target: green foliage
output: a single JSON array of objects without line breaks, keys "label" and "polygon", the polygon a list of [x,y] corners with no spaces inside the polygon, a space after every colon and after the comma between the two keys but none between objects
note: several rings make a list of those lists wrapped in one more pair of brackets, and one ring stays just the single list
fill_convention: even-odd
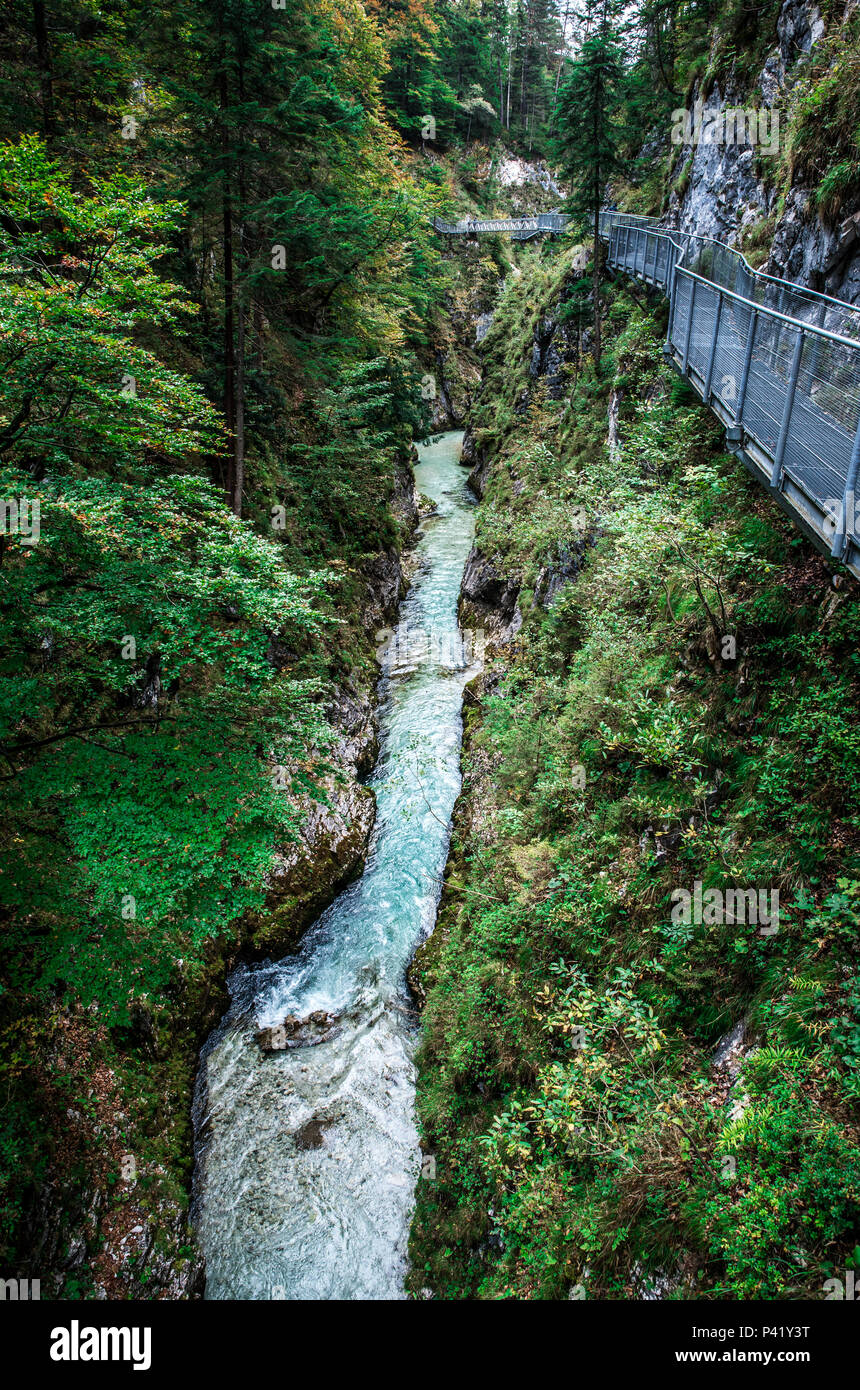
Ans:
[{"label": "green foliage", "polygon": [[0,193],[5,213],[0,230],[0,427],[0,454],[38,473],[75,471],[134,477],[148,457],[177,460],[196,450],[222,445],[217,416],[197,386],[169,368],[134,338],[141,326],[175,329],[180,311],[190,307],[180,288],[160,278],[155,266],[166,250],[164,238],[177,227],[183,209],[177,202],[155,203],[140,179],[118,171],[94,182],[92,196],[83,197],[37,139],[25,138],[17,145],[0,146]]},{"label": "green foliage", "polygon": [[311,602],[319,587],[300,581],[278,564],[276,548],[229,515],[208,483],[191,478],[152,479],[146,487],[95,480],[31,482],[7,471],[2,480],[6,496],[25,490],[40,509],[39,544],[8,544],[0,574],[0,610],[9,639],[0,671],[0,738],[6,769],[2,785],[7,832],[0,894],[19,924],[4,940],[11,987],[42,990],[60,978],[109,1016],[125,1019],[134,989],[162,993],[177,953],[193,952],[261,899],[261,883],[276,844],[297,832],[290,792],[272,789],[270,766],[303,762],[323,730],[310,701],[314,685],[277,670],[272,644],[306,645],[320,627]]},{"label": "green foliage", "polygon": [[721,1193],[707,1201],[706,1210],[711,1252],[725,1268],[725,1283],[718,1283],[713,1292],[719,1297],[750,1298],[777,1297],[809,1287],[809,1264],[814,1253],[841,1243],[860,1221],[860,1159],[854,1145],[834,1117],[821,1109],[814,1074],[809,1062],[791,1048],[771,1047],[759,1050],[749,1061],[742,1080],[748,1096],[743,1112],[725,1127],[720,1138],[721,1151],[736,1158],[737,1172]]},{"label": "green foliage", "polygon": [[557,112],[558,127],[557,150],[571,184],[570,209],[584,221],[590,218],[601,205],[605,185],[619,167],[620,133],[618,119],[623,100],[624,58],[619,31],[613,22],[612,6],[602,4],[592,6],[592,31],[584,41],[575,59],[570,63],[559,93]]},{"label": "green foliage", "polygon": [[857,117],[858,96],[860,92],[860,36],[856,16],[849,16],[841,29],[835,24],[828,35],[815,46],[807,68],[794,88],[780,160],[786,189],[799,178],[812,185],[814,204],[825,222],[836,222],[856,183],[860,166],[860,128]]},{"label": "green foliage", "polygon": [[[26,1267],[33,1196],[50,1177],[48,1202],[62,1242],[110,1251],[114,1205],[127,1202],[178,1266],[191,1163],[190,1100],[200,1036],[217,1018],[224,975],[241,944],[287,949],[301,931],[306,903],[300,892],[264,911],[279,851],[297,839],[326,765],[330,731],[324,714],[334,679],[360,697],[376,674],[365,625],[370,566],[404,539],[406,507],[392,507],[413,440],[429,427],[419,382],[437,342],[441,306],[456,277],[427,221],[450,185],[448,169],[418,172],[396,132],[390,85],[412,67],[403,112],[435,110],[444,134],[486,133],[484,18],[451,6],[443,25],[416,3],[398,36],[377,7],[348,0],[297,0],[285,8],[241,0],[152,5],[142,0],[11,0],[4,10],[0,108],[0,603],[5,645],[0,661],[0,921],[0,1079],[0,1232],[7,1265]],[[143,1175],[132,1194],[115,1180],[117,1144],[138,1155]],[[58,1271],[53,1293],[93,1295],[105,1261],[66,1282]],[[450,36],[472,37],[471,71],[452,82]],[[119,1278],[125,1293],[153,1295],[145,1261]]]},{"label": "green foliage", "polygon": [[504,130],[506,140],[531,156],[544,152],[553,114],[556,74],[565,50],[566,26],[552,0],[522,0],[515,6],[496,0],[477,5],[459,3],[455,0],[407,0],[393,7],[373,0],[368,8],[379,16],[379,26],[386,45],[388,62],[384,82],[386,102],[397,128],[413,143],[423,133],[428,112],[435,121],[433,141],[446,146],[462,137],[468,142],[479,133],[494,135]]},{"label": "green foliage", "polygon": [[[505,296],[486,342],[487,382],[475,415],[482,445],[494,460],[478,521],[479,546],[503,574],[518,581],[523,625],[469,710],[463,793],[440,920],[417,973],[427,998],[418,1090],[423,1145],[437,1156],[437,1183],[420,1185],[412,1238],[415,1288],[429,1284],[440,1297],[565,1298],[579,1284],[590,1298],[638,1298],[657,1283],[668,1297],[821,1297],[824,1278],[844,1266],[858,1240],[857,798],[855,592],[832,593],[826,571],[727,455],[709,415],[662,368],[658,329],[618,286],[607,288],[609,381],[580,365],[569,402],[549,400],[527,374],[533,327],[565,296],[564,259],[551,280],[539,262],[525,268],[518,307]],[[767,936],[747,919],[674,920],[672,894],[699,881],[705,890],[755,887],[780,891],[779,931]],[[714,1068],[714,1045],[743,1018],[747,1034],[731,1071]],[[618,451],[605,448],[608,390],[620,401]],[[491,414],[482,401],[521,401],[528,391],[528,409]],[[566,580],[547,607],[545,575],[564,567]]]}]

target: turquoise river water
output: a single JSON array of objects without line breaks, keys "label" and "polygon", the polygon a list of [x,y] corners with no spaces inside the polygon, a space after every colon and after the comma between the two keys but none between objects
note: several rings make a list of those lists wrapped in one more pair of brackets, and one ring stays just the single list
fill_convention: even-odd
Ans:
[{"label": "turquoise river water", "polygon": [[[409,1224],[421,1163],[414,1112],[416,1026],[404,974],[416,946],[433,930],[459,777],[463,685],[476,671],[470,646],[461,642],[457,621],[458,593],[474,530],[474,505],[459,458],[463,434],[454,431],[419,449],[416,484],[438,507],[422,524],[417,542],[418,568],[392,637],[385,642],[380,697],[380,755],[370,783],[377,797],[377,819],[364,875],[346,888],[308,931],[297,954],[278,962],[239,968],[230,979],[231,1009],[202,1052],[195,1104],[196,1156],[194,1212],[207,1266],[207,1299],[385,1299],[402,1297]],[[290,1046],[264,1053],[255,1041],[256,1030],[321,1012],[334,1018],[331,1027],[293,1029]]]}]

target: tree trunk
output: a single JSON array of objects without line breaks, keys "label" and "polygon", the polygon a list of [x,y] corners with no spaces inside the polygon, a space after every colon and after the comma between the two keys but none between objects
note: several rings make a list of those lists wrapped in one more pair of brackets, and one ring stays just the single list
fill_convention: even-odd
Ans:
[{"label": "tree trunk", "polygon": [[[230,145],[226,118],[229,104],[229,92],[226,62],[226,48],[222,32],[220,43],[219,93],[222,165],[222,232],[224,295],[224,324],[223,345],[224,367],[224,393],[223,406],[228,431],[233,435],[235,424],[235,375],[232,198],[229,167]],[[225,484],[228,500],[232,503],[235,488],[234,457],[232,454],[227,470]]]},{"label": "tree trunk", "polygon": [[[245,467],[244,388],[245,380],[245,306],[244,301],[248,262],[245,221],[247,204],[246,172],[243,158],[240,152],[238,164],[238,287],[236,295],[237,337],[235,372],[235,417],[232,506],[235,515],[241,517]],[[240,110],[243,110],[245,98],[244,75],[244,52],[240,42],[238,49],[238,90]],[[240,129],[238,141],[239,151],[243,149],[243,133]]]},{"label": "tree trunk", "polygon": [[[570,13],[570,4],[568,0],[563,17],[562,24],[562,33],[561,50],[559,55],[559,59],[554,88],[554,94],[557,101],[560,83],[560,79],[563,68],[566,51],[566,41],[567,29]],[[554,126],[555,110],[553,116],[552,126]]]},{"label": "tree trunk", "polygon": [[595,152],[593,196],[593,280],[592,285],[594,320],[594,350],[595,372],[599,374],[601,355],[600,287],[600,266],[599,261],[600,243],[598,230],[600,205],[602,198],[602,185],[600,159],[600,127],[603,116],[603,82],[598,68],[593,115],[593,148]]},{"label": "tree trunk", "polygon": [[256,352],[256,366],[258,373],[262,374],[263,370],[264,362],[263,319],[263,314],[261,305],[257,302],[254,307],[253,324]]},{"label": "tree trunk", "polygon": [[599,258],[600,244],[597,229],[597,213],[599,206],[599,201],[595,209],[595,228],[593,248],[593,266],[592,289],[594,312],[594,354],[595,368],[599,371],[601,356],[600,289],[600,279]]},{"label": "tree trunk", "polygon": [[54,117],[53,88],[48,35],[44,0],[33,0],[33,13],[39,75],[43,129],[46,143],[50,143],[54,134]]},{"label": "tree trunk", "polygon": [[234,460],[233,470],[234,486],[232,504],[235,515],[241,518],[244,480],[244,458],[245,442],[244,419],[244,365],[245,343],[245,320],[244,307],[240,298],[237,308],[236,392],[235,411]]}]

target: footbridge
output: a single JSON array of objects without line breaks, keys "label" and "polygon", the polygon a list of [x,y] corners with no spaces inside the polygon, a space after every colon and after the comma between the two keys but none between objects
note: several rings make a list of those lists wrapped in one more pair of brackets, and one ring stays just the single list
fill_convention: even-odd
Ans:
[{"label": "footbridge", "polygon": [[439,234],[451,236],[475,235],[485,233],[509,233],[514,240],[526,240],[542,234],[564,232],[570,220],[569,216],[554,212],[522,218],[498,219],[477,218],[463,219],[456,222],[449,222],[434,217],[432,225]]}]

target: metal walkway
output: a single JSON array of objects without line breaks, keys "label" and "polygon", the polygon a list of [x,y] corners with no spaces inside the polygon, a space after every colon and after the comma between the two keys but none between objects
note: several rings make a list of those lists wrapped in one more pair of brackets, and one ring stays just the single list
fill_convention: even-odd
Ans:
[{"label": "metal walkway", "polygon": [[[670,299],[669,324],[664,352],[726,427],[728,446],[818,548],[840,560],[860,579],[860,540],[854,520],[860,520],[860,498],[854,500],[860,469],[860,309],[752,269],[740,253],[715,240],[665,229],[655,220],[607,211],[599,216],[599,235],[608,245],[608,265],[664,291]],[[433,224],[442,235],[507,231],[522,238],[564,230],[569,219],[560,214],[545,214],[534,218]]]},{"label": "metal walkway", "polygon": [[514,240],[527,240],[543,233],[559,233],[565,231],[570,218],[566,215],[552,212],[527,218],[509,219],[464,219],[457,222],[446,222],[435,217],[432,223],[434,230],[443,235],[475,235],[481,233],[509,232]]}]

